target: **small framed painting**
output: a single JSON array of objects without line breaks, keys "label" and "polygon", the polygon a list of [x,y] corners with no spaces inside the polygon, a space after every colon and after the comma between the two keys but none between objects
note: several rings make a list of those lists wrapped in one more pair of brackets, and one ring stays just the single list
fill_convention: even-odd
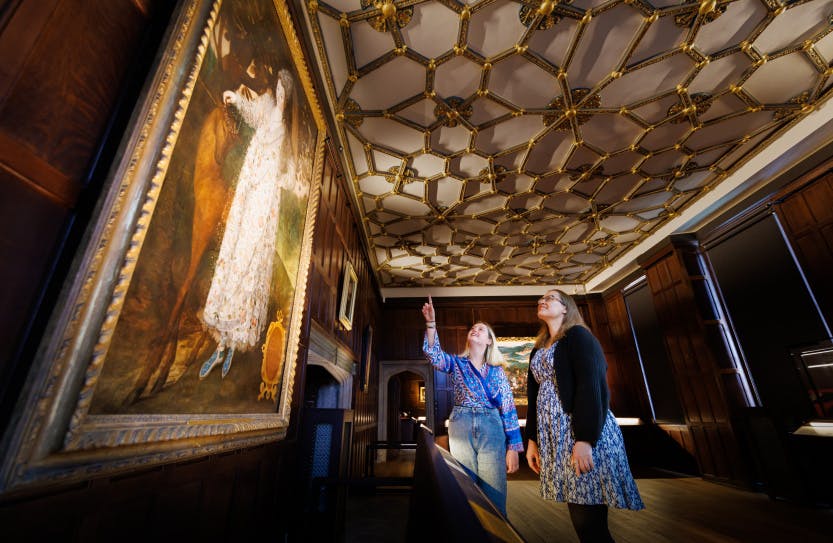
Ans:
[{"label": "small framed painting", "polygon": [[343,273],[339,308],[338,315],[338,320],[345,330],[351,330],[352,326],[357,290],[357,276],[351,264],[346,262]]}]

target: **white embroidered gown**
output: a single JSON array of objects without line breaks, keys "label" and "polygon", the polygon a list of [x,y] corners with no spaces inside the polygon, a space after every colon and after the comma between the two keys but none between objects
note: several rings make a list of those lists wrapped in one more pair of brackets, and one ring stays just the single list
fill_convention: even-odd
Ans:
[{"label": "white embroidered gown", "polygon": [[254,131],[240,171],[202,318],[207,329],[218,343],[218,349],[229,348],[245,351],[257,344],[267,322],[267,313],[276,247],[281,195],[281,189],[286,188],[302,196],[307,189],[297,175],[292,158],[280,156],[287,151],[284,140],[287,135],[283,114],[284,102],[278,104],[271,93],[265,93],[250,100],[236,91],[232,99],[242,118]]}]

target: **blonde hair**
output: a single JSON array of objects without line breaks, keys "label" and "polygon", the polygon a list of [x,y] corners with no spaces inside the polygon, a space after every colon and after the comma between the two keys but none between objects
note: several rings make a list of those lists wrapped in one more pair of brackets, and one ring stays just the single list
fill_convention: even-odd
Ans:
[{"label": "blonde hair", "polygon": [[535,340],[535,348],[543,348],[555,341],[559,340],[566,334],[567,330],[575,326],[582,326],[587,327],[577,305],[571,296],[558,289],[551,289],[546,293],[553,293],[566,308],[566,313],[565,313],[559,329],[554,336],[550,336],[549,328],[546,323],[542,321],[541,326]]},{"label": "blonde hair", "polygon": [[[497,338],[491,326],[487,323],[480,321],[473,323],[472,327],[478,324],[482,324],[486,327],[489,337],[491,340],[491,344],[486,346],[486,350],[484,354],[485,360],[486,363],[493,366],[502,366],[506,363],[502,354],[497,347]],[[459,355],[462,357],[471,357],[467,340],[465,351]]]}]

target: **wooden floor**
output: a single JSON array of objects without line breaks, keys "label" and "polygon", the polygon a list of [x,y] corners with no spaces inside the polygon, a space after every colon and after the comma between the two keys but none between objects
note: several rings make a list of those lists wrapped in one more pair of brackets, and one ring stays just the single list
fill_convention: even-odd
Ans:
[{"label": "wooden floor", "polygon": [[[649,473],[636,479],[647,509],[638,512],[610,510],[610,530],[618,543],[689,542],[719,543],[736,542],[780,543],[833,543],[833,509],[811,508],[769,498],[764,494],[745,491],[691,477],[678,477],[660,473]],[[538,479],[522,462],[522,471],[510,477],[508,492],[508,519],[528,543],[576,542],[565,504],[546,502],[540,498]],[[345,538],[348,543],[368,542],[393,543],[405,540],[409,500],[407,495],[352,495],[348,503]],[[412,474],[412,459],[406,455],[390,463],[377,465],[376,475],[402,476]]]},{"label": "wooden floor", "polygon": [[[410,498],[409,494],[395,493],[391,492],[372,495],[354,491],[348,500],[345,523],[345,543],[400,543],[407,540],[407,527]],[[415,451],[411,450],[397,451],[396,457],[386,462],[377,463],[374,469],[374,475],[381,478],[388,477],[413,477]]]},{"label": "wooden floor", "polygon": [[[647,509],[637,512],[611,509],[609,523],[612,535],[618,543],[671,542],[693,542],[716,543],[734,542],[783,543],[833,543],[833,510],[810,508],[771,499],[760,493],[744,491],[691,477],[641,477],[636,480]],[[508,515],[511,522],[528,543],[551,542],[577,542],[565,504],[546,502],[540,498],[538,481],[528,477],[519,477],[509,482],[508,497]]]}]

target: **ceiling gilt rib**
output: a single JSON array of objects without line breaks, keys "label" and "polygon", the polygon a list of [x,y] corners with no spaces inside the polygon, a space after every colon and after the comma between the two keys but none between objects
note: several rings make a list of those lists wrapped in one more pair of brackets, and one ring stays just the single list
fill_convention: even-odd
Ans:
[{"label": "ceiling gilt rib", "polygon": [[[712,97],[706,93],[696,93],[690,97],[690,106],[682,102],[678,102],[669,107],[667,117],[672,118],[671,122],[677,124],[688,121],[690,117],[695,120],[698,114],[703,115],[711,106]],[[686,115],[678,115],[683,112]],[[696,125],[696,122],[692,122],[692,125]]]},{"label": "ceiling gilt rib", "polygon": [[[556,121],[563,117],[569,118],[574,117],[579,125],[586,123],[593,116],[588,113],[581,113],[573,107],[569,107],[565,102],[563,97],[559,96],[548,104],[547,108],[554,112],[543,115],[542,119],[544,126],[549,126]],[[573,105],[583,102],[590,94],[590,89],[583,88],[571,89],[571,101]],[[602,104],[599,95],[592,95],[583,103],[589,108],[597,108]],[[560,123],[555,130],[570,130],[570,125],[566,123]]]},{"label": "ceiling gilt rib", "polygon": [[[559,15],[552,15],[555,5],[559,3],[558,0],[543,0],[538,8],[525,4],[522,5],[519,10],[519,19],[524,26],[529,27],[534,24],[538,17],[541,17],[536,27],[537,30],[548,30],[562,19]],[[573,0],[569,0],[564,3],[569,3]]]},{"label": "ceiling gilt rib", "polygon": [[676,15],[675,20],[676,25],[682,27],[688,27],[692,25],[699,15],[703,18],[703,24],[712,22],[726,12],[727,5],[719,3],[717,0],[701,0],[699,7],[690,10]]},{"label": "ceiling gilt rib", "polygon": [[830,51],[831,16],[819,17],[817,2],[703,0],[671,5],[666,1],[634,0],[576,3],[566,0],[308,0],[308,33],[318,54],[319,68],[336,120],[336,134],[353,182],[377,275],[383,287],[428,286],[579,284],[587,282],[715,187],[790,125],[814,110],[833,93]]},{"label": "ceiling gilt rib", "polygon": [[453,96],[446,99],[444,102],[437,105],[434,110],[434,114],[439,122],[448,127],[456,127],[460,122],[460,118],[469,119],[474,111],[471,104],[461,109],[459,108],[464,102],[463,98],[457,96]]},{"label": "ceiling gilt rib", "polygon": [[392,0],[361,0],[361,7],[365,10],[378,10],[379,14],[366,20],[377,32],[388,33],[396,27],[400,29],[407,26],[413,16],[413,8],[409,7],[399,10]]}]

